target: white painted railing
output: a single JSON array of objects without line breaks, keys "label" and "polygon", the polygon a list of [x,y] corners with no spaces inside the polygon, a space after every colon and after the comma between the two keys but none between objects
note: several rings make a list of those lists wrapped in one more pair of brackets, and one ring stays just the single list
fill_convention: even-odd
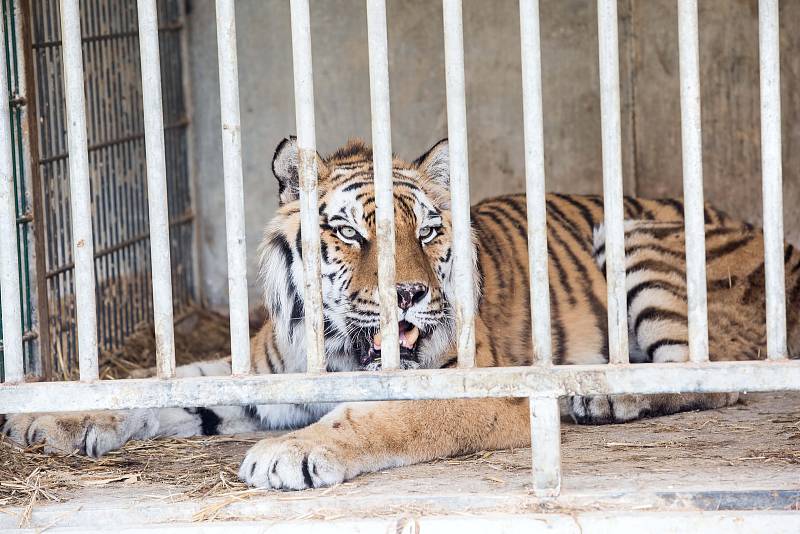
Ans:
[{"label": "white painted railing", "polygon": [[[560,488],[559,396],[580,395],[800,390],[800,362],[787,361],[782,222],[778,0],[760,0],[759,7],[767,322],[769,362],[708,362],[697,13],[697,0],[678,0],[683,157],[689,305],[690,363],[629,366],[625,278],[617,20],[616,0],[598,0],[598,19],[609,324],[610,365],[552,366],[545,215],[545,185],[538,0],[520,0],[525,148],[534,364],[528,367],[475,369],[473,266],[470,251],[469,190],[463,37],[460,0],[443,0],[448,122],[449,137],[459,369],[399,371],[394,281],[394,248],[391,137],[385,0],[367,0],[378,235],[384,371],[325,374],[318,220],[318,197],[309,0],[290,0],[299,164],[307,346],[307,374],[252,375],[249,350],[245,264],[241,137],[233,0],[217,0],[217,19],[233,364],[233,377],[174,378],[174,352],[158,46],[154,0],[138,0],[146,123],[147,160],[153,266],[153,284],[159,377],[155,379],[98,381],[98,365],[88,167],[78,0],[61,0],[68,127],[81,382],[24,383],[16,247],[16,232],[9,124],[9,94],[0,94],[0,278],[2,282],[5,382],[0,387],[0,413],[211,405],[332,402],[365,400],[521,397],[530,399],[534,491],[541,496],[557,495]],[[5,91],[5,71],[0,68],[0,90]]]},{"label": "white painted railing", "polygon": [[325,372],[323,308],[321,291],[320,256],[316,147],[311,40],[310,17],[308,0],[291,0],[291,19],[298,155],[299,178],[300,184],[299,192],[301,215],[301,234],[304,270],[304,282],[303,291],[307,348],[307,372]]},{"label": "white painted railing", "polygon": [[700,99],[698,12],[697,0],[678,0],[679,52],[683,174],[687,292],[689,357],[692,362],[708,362],[708,328],[705,259],[705,242]]},{"label": "white painted railing", "polygon": [[[99,379],[94,262],[94,247],[91,217],[91,201],[86,118],[86,111],[79,4],[79,0],[61,0],[60,6],[65,90],[69,161],[70,205],[72,217],[72,246],[75,268],[75,299],[80,377],[81,381],[90,381]],[[1,118],[3,129],[8,125],[7,116]]]},{"label": "white painted railing", "polygon": [[376,230],[378,245],[378,277],[380,306],[381,362],[383,369],[396,369],[400,367],[399,335],[397,316],[397,294],[395,278],[395,240],[392,155],[391,140],[388,43],[385,0],[367,0],[369,63],[372,119],[372,139],[374,163],[374,177],[376,188]]},{"label": "white painted railing", "polygon": [[786,305],[785,294],[783,209],[781,149],[781,109],[779,43],[779,0],[759,0],[759,35],[761,126],[763,204],[766,294],[767,334],[767,352],[770,359],[787,359]]},{"label": "white painted railing", "polygon": [[234,0],[221,0],[216,3],[221,111],[221,127],[222,131],[227,249],[229,289],[232,367],[232,375],[244,375],[250,373],[252,369],[250,354],[248,293],[246,273],[246,246],[240,112]]},{"label": "white painted railing", "polygon": [[[12,147],[12,138],[10,128],[10,101],[8,90],[6,68],[0,68],[0,121],[7,121],[0,124],[0,300],[2,304],[3,346],[5,380],[11,382],[21,382],[24,378],[22,315],[20,293],[20,283],[18,265],[16,198],[14,183]],[[4,24],[0,24],[0,57],[6,58],[5,33]]]},{"label": "white painted railing", "polygon": [[173,303],[171,269],[166,166],[161,87],[161,73],[156,0],[138,0],[139,39],[142,69],[142,79],[149,218],[152,271],[152,285],[156,349],[157,377],[162,378],[175,378],[175,360]]},{"label": "white painted railing", "polygon": [[604,212],[606,269],[608,299],[607,306],[608,311],[609,361],[613,364],[624,364],[629,362],[626,288],[625,283],[625,264],[623,210],[623,189],[620,115],[617,0],[598,0],[599,75],[600,79]]},{"label": "white painted railing", "polygon": [[454,305],[457,333],[458,366],[464,368],[475,367],[474,294],[473,259],[470,254],[472,234],[470,227],[470,214],[466,109],[466,96],[463,45],[463,32],[461,0],[443,0],[445,69],[450,172],[450,193],[453,242],[452,246],[453,256],[452,270],[456,293]]}]

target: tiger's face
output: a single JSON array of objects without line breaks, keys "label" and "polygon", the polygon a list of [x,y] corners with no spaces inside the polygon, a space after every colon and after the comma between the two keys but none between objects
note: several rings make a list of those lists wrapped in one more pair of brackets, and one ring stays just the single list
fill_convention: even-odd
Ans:
[{"label": "tiger's face", "polygon": [[[331,370],[375,369],[380,366],[381,340],[379,333],[378,257],[376,239],[376,213],[371,149],[358,141],[352,141],[327,158],[317,157],[319,181],[319,214],[323,310],[327,366]],[[395,220],[397,308],[402,368],[439,367],[446,363],[455,338],[455,327],[451,303],[454,297],[451,276],[452,257],[448,181],[448,154],[446,141],[441,141],[412,164],[395,159],[393,163]],[[275,341],[282,354],[296,353],[304,361],[305,350],[303,296],[303,276],[298,177],[298,150],[294,139],[286,139],[278,147],[272,165],[280,186],[280,208],[267,228],[261,251],[261,274],[264,285],[266,309],[275,327]]]}]

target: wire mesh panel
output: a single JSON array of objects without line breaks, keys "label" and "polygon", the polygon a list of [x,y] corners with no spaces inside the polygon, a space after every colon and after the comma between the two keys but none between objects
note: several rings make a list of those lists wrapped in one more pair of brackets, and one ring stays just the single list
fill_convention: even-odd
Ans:
[{"label": "wire mesh panel", "polygon": [[[10,108],[10,125],[12,140],[12,148],[17,224],[17,235],[23,335],[23,347],[27,371],[39,374],[37,353],[37,337],[35,329],[35,274],[33,253],[32,202],[31,176],[25,167],[24,146],[23,147],[24,100],[20,98],[23,73],[21,69],[18,47],[19,29],[14,15],[18,7],[16,0],[3,0],[2,5],[6,55],[2,68],[6,69],[8,85],[7,90],[11,97]],[[3,346],[0,340],[0,375],[4,374],[2,361]],[[2,338],[2,322],[0,322],[0,338]]]},{"label": "wire mesh panel", "polygon": [[[80,3],[91,188],[98,317],[98,340],[101,350],[117,349],[138,324],[152,319],[151,273],[142,95],[136,0],[87,0]],[[31,47],[38,115],[38,167],[43,195],[44,239],[46,290],[49,309],[50,355],[55,376],[72,376],[77,359],[74,292],[74,265],[71,247],[71,217],[90,215],[70,213],[67,139],[58,0],[44,0],[30,2]],[[158,4],[172,262],[175,313],[183,311],[195,300],[193,262],[194,228],[187,151],[188,120],[183,79],[182,33],[184,26],[183,1],[161,0]]]}]

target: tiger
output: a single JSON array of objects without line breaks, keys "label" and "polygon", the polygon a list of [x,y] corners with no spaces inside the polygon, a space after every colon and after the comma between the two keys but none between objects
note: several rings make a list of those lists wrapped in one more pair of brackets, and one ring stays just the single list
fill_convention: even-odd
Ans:
[{"label": "tiger", "polygon": [[[134,439],[238,433],[280,429],[288,432],[259,441],[245,454],[238,476],[254,487],[293,490],[330,486],[369,472],[483,450],[518,448],[531,445],[527,399],[487,398],[475,399],[224,406],[8,416],[2,431],[20,445],[42,444],[46,453],[81,453],[96,458]],[[361,141],[353,140],[326,157],[317,154],[320,247],[325,359],[328,372],[380,369],[382,341],[379,332],[375,195],[372,149]],[[392,164],[396,250],[397,307],[401,368],[453,368],[457,362],[448,143],[445,138],[411,163],[394,156]],[[632,364],[688,361],[687,306],[682,201],[624,197],[625,257],[630,356]],[[552,354],[555,365],[608,363],[609,341],[606,302],[604,204],[600,196],[550,193],[546,203]],[[532,361],[532,317],[528,266],[526,197],[520,193],[480,201],[471,208],[472,250],[463,251],[474,263],[476,365],[481,367],[530,365]],[[298,142],[291,136],[277,146],[271,168],[278,182],[279,208],[265,230],[258,254],[267,320],[250,342],[255,373],[300,373],[306,371],[303,250],[300,228]],[[766,358],[763,239],[761,231],[707,204],[704,209],[710,326],[708,347],[711,361]],[[719,408],[737,403],[737,393],[690,394],[573,396],[561,400],[563,415],[581,424],[620,423],[690,410]],[[800,253],[787,243],[785,251],[789,346],[793,358],[800,349]],[[178,367],[178,377],[230,374],[229,358]]]}]

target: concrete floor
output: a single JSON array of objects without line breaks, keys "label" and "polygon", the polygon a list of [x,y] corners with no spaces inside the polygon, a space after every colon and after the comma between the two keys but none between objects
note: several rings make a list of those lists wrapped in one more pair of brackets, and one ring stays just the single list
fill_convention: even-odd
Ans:
[{"label": "concrete floor", "polygon": [[[371,474],[336,487],[292,493],[245,490],[240,486],[197,497],[190,486],[166,479],[154,484],[135,477],[94,486],[89,484],[54,503],[42,503],[29,507],[0,509],[0,530],[14,527],[83,529],[108,527],[149,529],[165,524],[175,529],[213,525],[220,521],[259,521],[258,525],[275,525],[275,521],[290,521],[296,525],[327,524],[333,521],[394,521],[468,517],[538,517],[542,513],[568,514],[609,513],[640,514],[644,512],[707,511],[800,511],[800,394],[751,394],[743,404],[719,410],[690,413],[622,425],[591,427],[564,424],[562,432],[563,493],[556,501],[540,502],[530,494],[530,451],[526,449],[483,453]],[[199,466],[218,478],[228,478],[256,436],[243,436],[202,445],[214,453]],[[150,463],[146,469],[169,473],[186,455],[179,450]],[[800,522],[800,513],[789,516]],[[131,467],[131,476],[141,470]]]}]

